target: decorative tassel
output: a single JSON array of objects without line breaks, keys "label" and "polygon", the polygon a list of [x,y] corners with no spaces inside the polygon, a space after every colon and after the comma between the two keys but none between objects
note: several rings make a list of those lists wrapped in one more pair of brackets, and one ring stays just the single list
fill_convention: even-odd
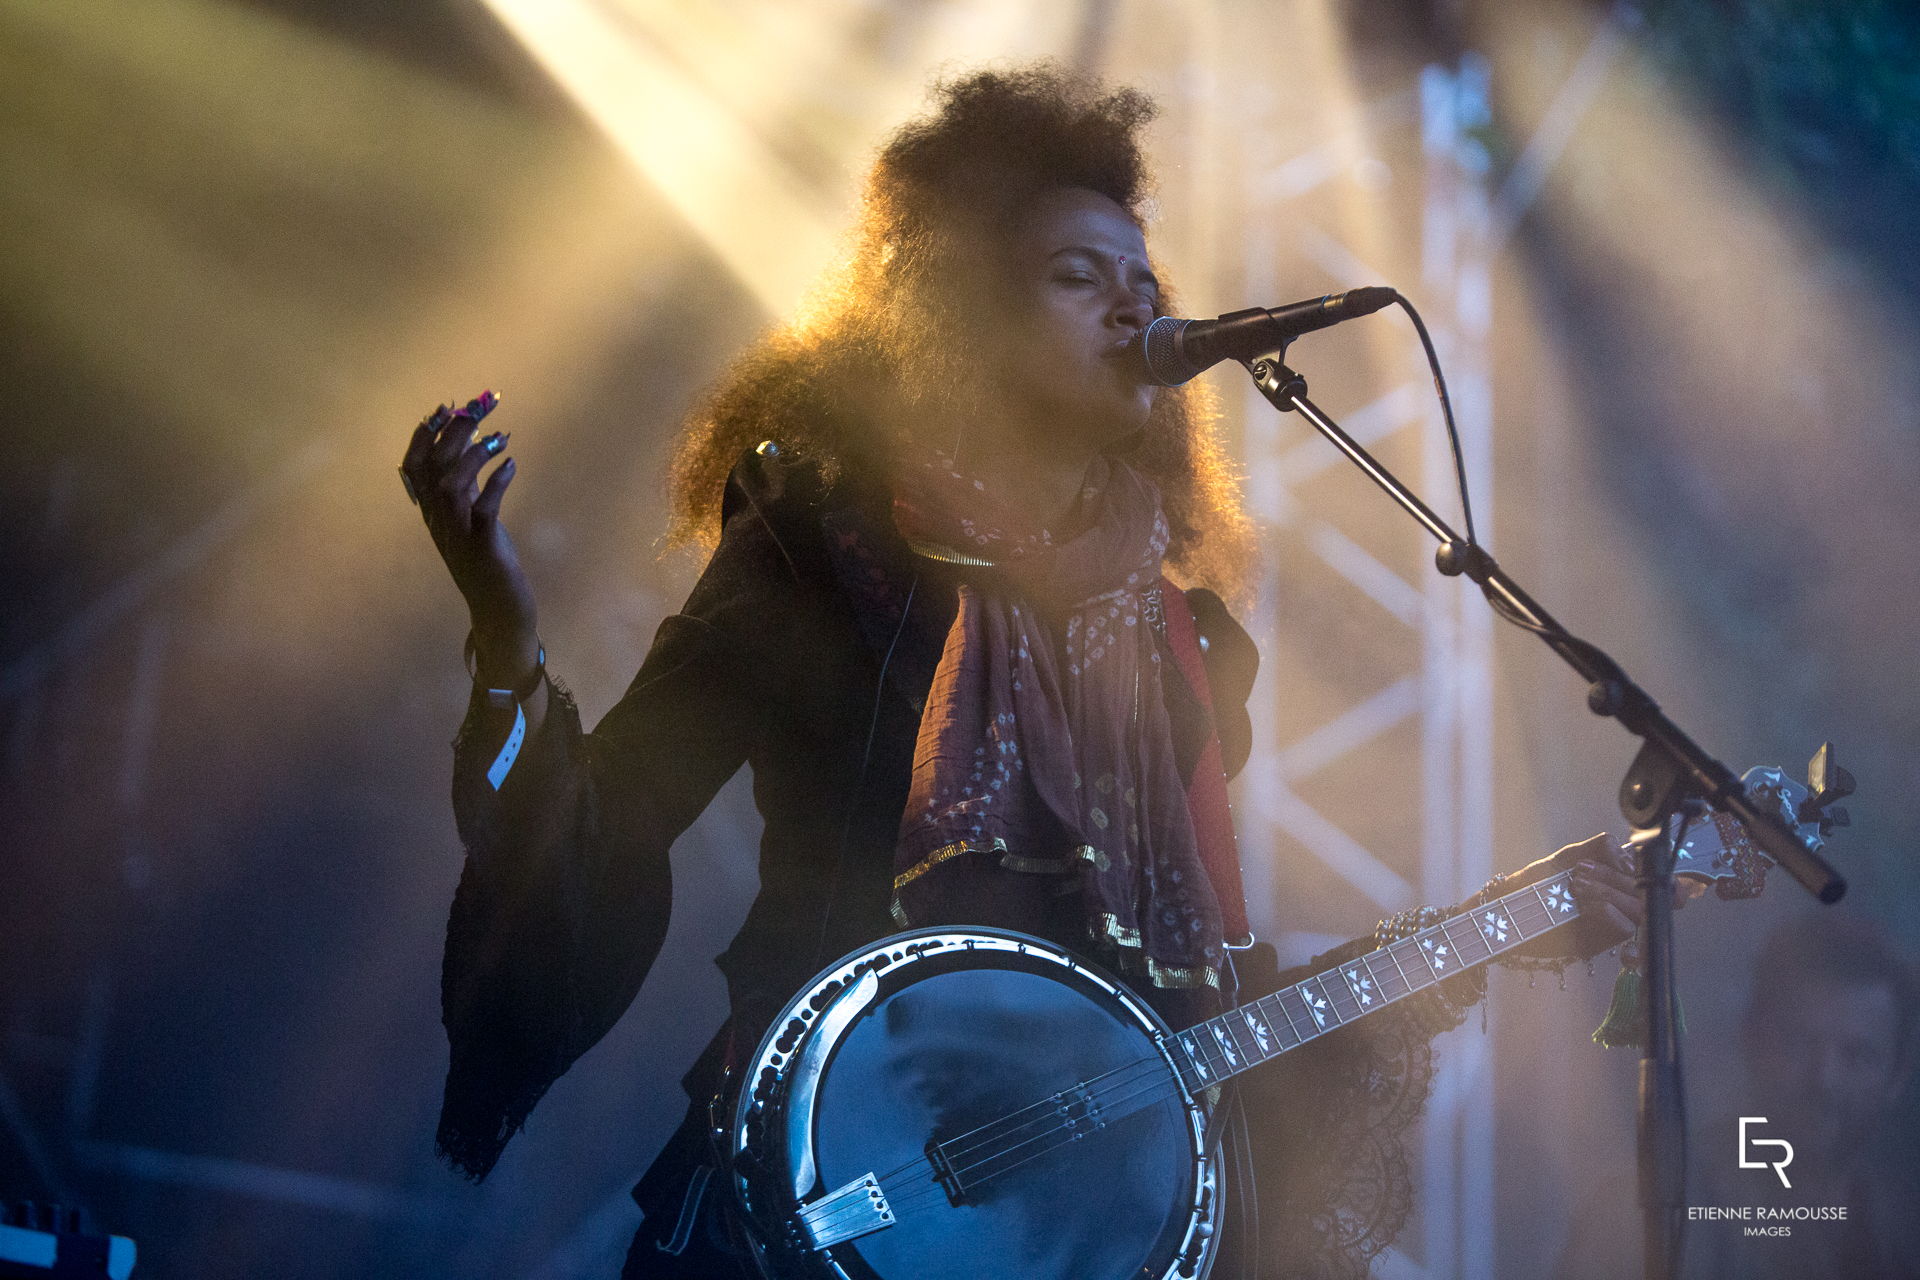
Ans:
[{"label": "decorative tassel", "polygon": [[[1601,1024],[1592,1034],[1593,1041],[1604,1048],[1644,1048],[1649,1034],[1648,1017],[1643,998],[1641,974],[1634,968],[1623,967],[1616,979],[1611,1004]],[[1675,995],[1675,1034],[1683,1037],[1686,1030],[1683,1006]]]},{"label": "decorative tassel", "polygon": [[1647,1033],[1646,1012],[1642,1003],[1640,974],[1632,968],[1623,967],[1615,980],[1611,1004],[1602,1022],[1592,1034],[1592,1040],[1605,1049],[1645,1047]]}]

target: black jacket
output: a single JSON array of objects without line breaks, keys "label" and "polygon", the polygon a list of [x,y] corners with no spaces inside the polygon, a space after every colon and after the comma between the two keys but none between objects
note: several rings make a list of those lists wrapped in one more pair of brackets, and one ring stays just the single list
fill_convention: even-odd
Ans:
[{"label": "black jacket", "polygon": [[[888,914],[893,858],[921,708],[956,607],[950,567],[912,555],[891,525],[883,496],[848,479],[828,486],[817,466],[765,447],[744,456],[727,482],[721,542],[681,612],[666,619],[630,689],[589,735],[563,692],[496,794],[484,776],[511,718],[475,700],[456,744],[454,805],[469,857],[450,921],[442,994],[452,1056],[440,1136],[445,1154],[475,1178],[484,1175],[545,1088],[613,1025],[637,992],[664,938],[671,895],[668,849],[744,761],[752,764],[755,801],[765,821],[759,864],[761,889],[740,931],[718,962],[728,983],[735,1026],[758,1029],[818,969],[844,952],[895,930]],[[1251,642],[1211,591],[1187,592],[1202,636],[1228,773],[1244,764],[1251,741],[1245,705],[1257,661]],[[1183,766],[1190,769],[1208,730],[1200,700],[1181,685],[1170,694]]]},{"label": "black jacket", "polygon": [[[589,735],[566,691],[553,686],[548,715],[496,793],[484,775],[512,720],[475,698],[455,744],[454,811],[468,855],[449,924],[442,985],[450,1064],[438,1137],[443,1155],[473,1178],[483,1178],[546,1089],[622,1015],[643,982],[665,936],[672,890],[668,849],[744,761],[752,764],[755,802],[764,819],[758,898],[719,963],[730,990],[729,1026],[688,1073],[689,1117],[634,1193],[649,1218],[635,1255],[659,1259],[648,1240],[685,1230],[706,1151],[701,1119],[730,1045],[743,1055],[790,995],[831,959],[889,933],[892,860],[922,706],[957,604],[951,567],[913,555],[893,528],[886,496],[850,475],[829,484],[817,465],[764,445],[740,459],[727,482],[720,543],[681,612],[666,619],[628,691]],[[1311,1135],[1312,1159],[1262,1171],[1261,1235],[1323,1274],[1344,1274],[1333,1253],[1344,1248],[1360,1271],[1406,1216],[1405,1164],[1397,1145],[1426,1091],[1428,1023],[1382,1017],[1372,1032],[1299,1054],[1286,1071],[1267,1070],[1248,1096],[1267,1095],[1277,1125],[1286,1102],[1312,1090],[1313,1116],[1289,1130]],[[1252,642],[1211,591],[1186,592],[1200,635],[1228,776],[1244,765],[1252,741],[1246,705],[1258,661]],[[1189,773],[1209,730],[1204,706],[1176,676],[1165,685],[1182,773]],[[1254,995],[1282,985],[1267,948],[1263,973],[1241,976]],[[1184,1019],[1149,991],[1176,1026]]]}]

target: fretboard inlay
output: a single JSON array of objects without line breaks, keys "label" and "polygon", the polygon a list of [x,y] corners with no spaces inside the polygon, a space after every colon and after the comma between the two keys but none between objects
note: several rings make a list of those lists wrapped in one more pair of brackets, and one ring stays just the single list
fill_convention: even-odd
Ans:
[{"label": "fretboard inlay", "polygon": [[1362,1007],[1374,1005],[1373,983],[1370,977],[1363,976],[1356,967],[1349,967],[1343,971],[1354,996]]},{"label": "fretboard inlay", "polygon": [[1229,1068],[1236,1068],[1240,1065],[1239,1056],[1228,1028],[1217,1020],[1210,1024],[1215,1039],[1224,1055]]},{"label": "fretboard inlay", "polygon": [[1419,932],[1199,1024],[1175,1038],[1191,1069],[1190,1081],[1207,1088],[1353,1020],[1479,965],[1577,917],[1578,910],[1565,872]]}]

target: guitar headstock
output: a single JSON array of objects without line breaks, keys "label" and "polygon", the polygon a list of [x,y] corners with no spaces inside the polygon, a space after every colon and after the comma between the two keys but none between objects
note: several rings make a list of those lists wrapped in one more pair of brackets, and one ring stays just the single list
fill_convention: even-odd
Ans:
[{"label": "guitar headstock", "polygon": [[[1782,768],[1767,766],[1751,768],[1741,778],[1749,799],[1774,812],[1816,852],[1834,827],[1848,825],[1846,810],[1832,807],[1833,802],[1853,792],[1855,782],[1848,772],[1833,762],[1832,743],[1824,743],[1809,764],[1810,787],[1791,778]],[[1766,871],[1774,862],[1753,842],[1742,823],[1728,814],[1715,812],[1691,823],[1676,853],[1675,874],[1713,885],[1716,895],[1724,899],[1753,898],[1763,891]]]}]

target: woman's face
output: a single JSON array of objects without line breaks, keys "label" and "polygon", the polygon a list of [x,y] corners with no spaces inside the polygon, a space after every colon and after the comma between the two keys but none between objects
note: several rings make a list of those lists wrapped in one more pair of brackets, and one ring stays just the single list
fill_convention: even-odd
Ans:
[{"label": "woman's face", "polygon": [[1129,345],[1158,312],[1158,285],[1148,260],[1142,229],[1124,209],[1108,197],[1084,188],[1058,188],[1042,194],[1015,232],[1013,243],[1013,289],[1017,313],[1005,331],[1003,358],[1005,387],[1023,429],[1043,433],[1066,449],[1093,452],[1138,430],[1146,423],[1156,388],[1143,380],[1127,353]]}]

